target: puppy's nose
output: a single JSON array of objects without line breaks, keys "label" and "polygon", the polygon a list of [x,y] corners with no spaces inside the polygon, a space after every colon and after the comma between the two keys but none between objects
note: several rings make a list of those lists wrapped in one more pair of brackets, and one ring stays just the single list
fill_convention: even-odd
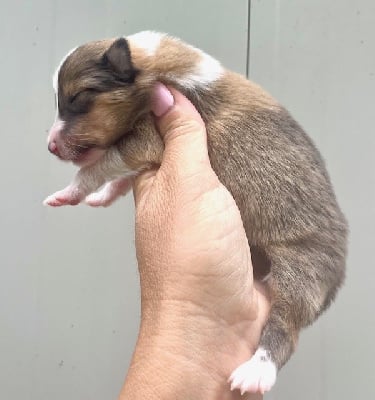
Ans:
[{"label": "puppy's nose", "polygon": [[53,154],[57,156],[59,155],[58,149],[57,145],[55,141],[50,141],[48,145],[48,150]]},{"label": "puppy's nose", "polygon": [[64,122],[59,119],[57,119],[51,128],[49,132],[48,138],[47,140],[48,146],[48,150],[53,154],[59,157],[60,157],[60,154],[62,145],[61,136],[61,132],[63,127],[63,123]]}]

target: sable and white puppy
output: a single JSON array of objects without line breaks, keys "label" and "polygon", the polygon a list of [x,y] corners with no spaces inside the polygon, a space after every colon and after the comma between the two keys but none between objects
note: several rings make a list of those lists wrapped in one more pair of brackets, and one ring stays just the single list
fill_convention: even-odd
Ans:
[{"label": "sable and white puppy", "polygon": [[[106,206],[129,189],[131,177],[140,171],[160,164],[163,150],[163,144],[150,115],[150,94],[156,82],[171,85],[186,95],[199,110],[207,127],[210,159],[214,170],[233,196],[240,210],[252,253],[255,275],[260,279],[267,277],[273,297],[270,317],[263,331],[258,349],[251,359],[237,368],[230,377],[232,389],[239,389],[243,392],[266,392],[275,382],[277,370],[283,366],[294,350],[300,329],[312,323],[331,303],[344,277],[347,231],[346,221],[338,206],[323,160],[312,142],[288,112],[258,86],[239,75],[224,69],[219,62],[203,52],[172,37],[154,32],[142,32],[128,37],[92,42],[79,47],[66,56],[55,75],[54,82],[58,107],[57,119],[49,134],[49,150],[63,160],[73,161],[81,167],[74,180],[67,188],[48,197],[44,203],[54,206],[77,204],[84,200],[92,206]],[[102,191],[92,193],[103,185]]]}]

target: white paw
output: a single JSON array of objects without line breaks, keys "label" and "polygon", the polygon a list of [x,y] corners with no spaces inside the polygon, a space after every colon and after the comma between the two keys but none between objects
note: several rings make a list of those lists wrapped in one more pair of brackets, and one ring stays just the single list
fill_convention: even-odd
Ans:
[{"label": "white paw", "polygon": [[230,376],[229,381],[231,384],[231,390],[239,389],[243,395],[245,392],[252,393],[259,393],[263,394],[271,389],[276,380],[277,369],[275,365],[271,360],[263,348],[259,348],[250,360],[240,365]]},{"label": "white paw", "polygon": [[54,193],[46,198],[42,204],[47,205],[54,207],[58,207],[66,205],[76,205],[80,203],[83,199],[84,195],[81,191],[77,186],[70,185],[62,190]]},{"label": "white paw", "polygon": [[98,192],[93,193],[86,197],[85,202],[89,205],[93,207],[106,207],[112,204],[119,196],[124,195],[130,190],[132,181],[128,178],[121,178],[113,181],[109,182]]}]

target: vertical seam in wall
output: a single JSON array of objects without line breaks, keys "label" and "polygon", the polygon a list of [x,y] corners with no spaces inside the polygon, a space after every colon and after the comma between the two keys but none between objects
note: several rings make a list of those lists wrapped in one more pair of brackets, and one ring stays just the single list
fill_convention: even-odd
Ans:
[{"label": "vertical seam in wall", "polygon": [[246,64],[246,74],[247,78],[249,78],[250,72],[250,35],[251,37],[250,30],[251,10],[251,0],[248,0],[247,11],[247,45]]}]

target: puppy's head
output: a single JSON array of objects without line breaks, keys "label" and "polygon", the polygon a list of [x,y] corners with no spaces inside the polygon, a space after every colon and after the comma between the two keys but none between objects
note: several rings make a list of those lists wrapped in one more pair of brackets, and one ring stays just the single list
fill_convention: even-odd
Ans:
[{"label": "puppy's head", "polygon": [[56,120],[50,131],[48,139],[48,147],[50,151],[61,159],[72,161],[80,165],[87,164],[98,158],[108,147],[112,145],[121,137],[131,131],[132,126],[139,116],[147,101],[147,97],[145,93],[137,89],[136,79],[139,72],[133,65],[127,40],[121,39],[92,42],[79,47],[71,52],[63,61],[56,74],[54,81],[57,103],[57,115]]}]

